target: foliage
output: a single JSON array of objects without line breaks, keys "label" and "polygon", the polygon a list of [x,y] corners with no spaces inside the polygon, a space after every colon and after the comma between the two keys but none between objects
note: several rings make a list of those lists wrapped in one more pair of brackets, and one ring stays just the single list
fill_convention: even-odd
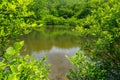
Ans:
[{"label": "foliage", "polygon": [[89,57],[86,56],[82,53],[84,52],[79,51],[77,54],[71,57],[66,56],[70,62],[74,65],[75,69],[71,70],[73,69],[70,69],[70,73],[66,75],[68,79],[73,80],[105,80],[104,74],[105,76],[105,70],[101,69],[100,66],[100,61],[99,63],[97,62],[92,62]]},{"label": "foliage", "polygon": [[33,17],[34,13],[33,11],[29,11],[28,8],[28,6],[34,1],[32,0],[0,0],[0,51],[3,53],[8,46],[10,38],[11,39],[15,39],[19,36],[24,34],[28,34],[31,30],[31,27],[34,27],[38,24],[34,22],[31,18],[32,15]]},{"label": "foliage", "polygon": [[47,8],[47,0],[33,0],[33,1],[28,7],[29,10],[34,12],[34,16],[31,17],[36,20],[40,20],[41,19],[47,15],[48,15],[49,11]]},{"label": "foliage", "polygon": [[0,80],[48,80],[47,75],[48,77],[49,71],[47,68],[49,68],[47,67],[49,66],[44,63],[46,59],[46,57],[41,58],[41,60],[40,61],[36,60],[35,60],[31,57],[29,55],[23,56],[25,57],[20,56],[19,51],[20,53],[20,50],[22,47],[24,43],[22,40],[21,42],[17,42],[12,46],[14,47],[9,47],[6,51],[2,58],[2,60],[0,62]]},{"label": "foliage", "polygon": [[50,25],[64,25],[65,21],[65,19],[61,17],[59,17],[59,18],[51,15],[47,15],[47,16],[43,18],[43,22],[44,20],[45,24]]},{"label": "foliage", "polygon": [[73,18],[64,19],[63,17],[56,17],[52,15],[48,15],[42,19],[42,22],[43,20],[44,24],[49,25],[62,25],[73,26],[77,26],[75,25],[79,24],[79,20],[77,20],[77,19],[73,17]]},{"label": "foliage", "polygon": [[[73,23],[72,26],[74,25],[74,26],[78,25],[75,23],[78,23],[78,20],[76,19],[80,19],[85,17],[89,14],[91,13],[90,10],[91,8],[88,2],[86,1],[88,0],[73,0],[75,1],[69,0],[48,0],[50,1],[44,0],[45,1],[41,0],[34,0],[34,1],[31,5],[30,3],[29,10],[32,11],[30,10],[34,11],[35,15],[33,16],[32,17],[32,18],[37,20],[41,20],[46,21],[44,22],[48,25],[49,24],[56,25],[60,24],[61,25],[69,25],[67,24],[71,25],[71,21]],[[72,20],[74,20],[76,21],[72,21]],[[70,22],[69,20],[70,20],[71,20]]]},{"label": "foliage", "polygon": [[91,8],[91,14],[82,19],[81,20],[80,26],[77,26],[75,30],[76,31],[78,31],[79,35],[81,38],[81,45],[83,46],[82,49],[86,51],[89,54],[93,56],[92,59],[96,61],[101,61],[103,63],[102,66],[106,71],[106,79],[113,80],[118,80],[120,79],[119,74],[120,76],[120,61],[119,57],[120,53],[120,43],[119,45],[120,39],[120,24],[119,20],[120,16],[120,6],[119,8],[120,3],[119,0],[108,0],[110,1],[102,0],[97,1],[93,0],[91,0],[89,1]]},{"label": "foliage", "polygon": [[[10,41],[14,39],[14,40],[18,38],[17,37],[21,35],[30,33],[35,27],[37,30],[42,23],[49,25],[66,25],[75,26],[73,27],[65,27],[66,31],[59,33],[59,31],[53,32],[53,36],[57,34],[62,35],[66,34],[67,29],[73,29],[74,32],[69,34],[79,33],[78,34],[79,38],[80,36],[81,49],[85,51],[87,54],[92,55],[92,60],[95,61],[99,62],[99,60],[102,64],[100,66],[98,63],[96,67],[96,63],[92,65],[91,64],[93,63],[88,61],[86,64],[86,60],[83,60],[90,70],[93,69],[89,67],[94,67],[96,68],[92,71],[102,69],[98,67],[101,67],[106,70],[105,75],[106,79],[110,80],[114,80],[114,79],[118,80],[120,79],[119,74],[120,76],[120,57],[119,59],[120,53],[120,13],[120,1],[118,0],[0,0],[0,53],[3,53],[4,57],[9,56],[10,56],[9,53],[11,53],[11,56],[18,52],[11,47],[7,49],[8,54],[6,56],[5,52],[6,49],[10,43]],[[4,60],[0,63],[0,64],[4,66],[7,59],[10,59],[7,57],[8,58]],[[10,72],[11,74],[10,68],[7,64],[8,68],[4,67],[4,70]],[[76,58],[80,56],[77,53],[75,62],[80,60]],[[90,74],[94,73],[99,74],[94,72],[90,72]],[[85,73],[85,77],[89,76]],[[100,73],[100,79],[102,74],[103,73]],[[84,64],[77,64],[82,66]],[[88,70],[84,67],[86,71],[90,71]],[[77,78],[77,76],[74,76],[74,78]],[[54,26],[52,29],[54,30]],[[72,58],[70,58],[71,62]],[[20,62],[18,59],[18,63]],[[6,75],[5,73],[2,75]],[[79,74],[75,73],[75,75]],[[17,59],[14,60],[17,61]],[[83,72],[80,73],[83,74]],[[92,78],[94,78],[93,75]]]}]

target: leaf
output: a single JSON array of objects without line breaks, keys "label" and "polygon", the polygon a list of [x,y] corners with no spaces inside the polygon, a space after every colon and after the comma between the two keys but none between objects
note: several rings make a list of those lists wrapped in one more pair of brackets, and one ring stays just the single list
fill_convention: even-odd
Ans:
[{"label": "leaf", "polygon": [[9,47],[6,51],[6,53],[4,55],[5,59],[6,57],[7,59],[15,54],[15,51],[13,47]]},{"label": "leaf", "polygon": [[5,69],[6,65],[3,61],[1,62],[0,63],[0,70],[1,70]]},{"label": "leaf", "polygon": [[13,47],[9,47],[6,51],[6,53],[4,55],[5,58],[8,59],[12,56],[15,55],[16,52],[17,54],[22,47],[24,43],[24,41],[20,41],[22,42],[16,42]]},{"label": "leaf", "polygon": [[1,33],[0,35],[5,36],[4,28],[3,30],[2,28]]},{"label": "leaf", "polygon": [[17,42],[13,45],[14,49],[18,52],[23,46],[24,45],[24,41],[20,41],[22,42]]},{"label": "leaf", "polygon": [[15,66],[14,65],[10,65],[10,70],[11,68],[12,73],[15,73],[16,69],[15,71]]},{"label": "leaf", "polygon": [[10,9],[14,11],[16,10],[16,5],[10,5]]},{"label": "leaf", "polygon": [[25,60],[29,60],[30,58],[29,54],[28,56],[27,54],[24,58]]},{"label": "leaf", "polygon": [[17,74],[16,73],[12,73],[14,74],[10,74],[8,77],[8,80],[20,80],[17,78]]},{"label": "leaf", "polygon": [[36,27],[38,25],[35,23],[30,24],[33,26],[31,27]]},{"label": "leaf", "polygon": [[19,4],[23,4],[23,0],[18,0]]},{"label": "leaf", "polygon": [[21,64],[19,65],[18,66],[18,71],[22,71],[22,64]]}]

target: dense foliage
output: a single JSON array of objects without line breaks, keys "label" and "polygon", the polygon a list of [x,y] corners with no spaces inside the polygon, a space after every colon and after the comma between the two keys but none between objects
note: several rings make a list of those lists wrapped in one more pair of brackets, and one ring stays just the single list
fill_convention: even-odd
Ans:
[{"label": "dense foliage", "polygon": [[[81,19],[81,23],[80,26],[76,27],[77,28],[73,31],[78,31],[79,35],[80,33],[81,40],[80,38],[81,44],[81,49],[85,51],[85,52],[91,56],[92,60],[99,61],[102,63],[102,64],[100,69],[104,69],[106,70],[105,75],[105,79],[110,80],[118,80],[120,79],[119,75],[120,75],[120,41],[120,19],[119,21],[120,15],[120,4],[119,0],[108,0],[110,1],[102,0],[97,1],[93,0],[90,0],[89,2],[91,7],[90,10],[91,13],[87,16],[85,18]],[[79,61],[78,57],[77,59],[73,61]],[[78,75],[78,73],[75,74]],[[74,80],[74,77],[73,78]]]},{"label": "dense foliage", "polygon": [[34,12],[30,10],[29,9],[30,4],[33,3],[33,0],[0,0],[0,80],[35,80],[48,80],[47,77],[49,70],[47,70],[47,65],[44,64],[45,60],[45,58],[44,58],[39,61],[33,59],[32,57],[28,56],[21,57],[19,53],[20,50],[23,45],[23,42],[17,43],[15,43],[13,47],[9,47],[7,50],[7,47],[11,45],[13,40],[16,41],[20,35],[27,34],[35,27],[39,27],[40,23],[36,21],[31,18],[33,15],[34,17]]},{"label": "dense foliage", "polygon": [[[19,36],[24,34],[28,34],[30,32],[35,28],[41,26],[42,24],[51,25],[71,25],[72,27],[73,28],[68,27],[64,28],[64,32],[59,33],[59,31],[53,32],[53,36],[57,34],[62,35],[66,34],[68,28],[68,33],[77,35],[80,39],[81,50],[83,50],[85,54],[89,57],[91,61],[85,60],[87,59],[84,54],[83,56],[81,53],[77,53],[76,55],[69,59],[75,66],[79,66],[80,67],[76,67],[77,72],[74,72],[74,70],[71,70],[69,75],[67,75],[69,79],[74,79],[78,80],[78,78],[80,78],[84,80],[87,79],[94,79],[97,75],[97,79],[100,80],[104,79],[111,80],[118,80],[120,79],[119,74],[120,76],[120,5],[120,1],[118,0],[0,0],[0,52],[3,59],[1,63],[0,61],[1,66],[0,67],[3,73],[4,74],[1,74],[0,78],[3,78],[7,73],[8,75],[9,76],[13,76],[18,79],[19,79],[21,73],[20,72],[12,71],[13,65],[18,66],[24,63],[24,60],[20,60],[25,58],[20,58],[17,56],[15,57],[15,62],[11,60],[7,62],[6,60],[9,59],[9,55],[10,53],[12,57],[15,53],[17,53],[13,46],[7,49],[7,48],[12,40],[14,39],[15,40]],[[27,63],[23,64],[25,65],[29,64],[28,68],[32,65],[38,65],[37,63],[33,61],[33,64],[25,62]],[[15,74],[9,75],[13,72],[19,73],[14,75]],[[82,65],[83,70],[79,69]],[[27,74],[28,79],[31,78]],[[46,27],[46,30],[50,28]],[[20,71],[16,69],[18,67],[16,67],[15,70]],[[46,75],[49,72],[46,72],[45,77]],[[83,60],[82,64],[80,61]],[[5,77],[7,79],[10,77]],[[17,60],[16,57],[17,57],[19,58]],[[45,70],[43,70],[43,74]],[[70,30],[73,29],[72,31]],[[26,70],[25,73],[27,72]]]},{"label": "dense foliage", "polygon": [[28,34],[33,28],[37,26],[38,28],[40,24],[38,24],[40,23],[36,21],[31,18],[33,15],[34,17],[34,12],[29,10],[28,7],[33,1],[34,0],[0,0],[0,48],[1,52],[4,52],[5,50],[8,46],[9,40],[11,39],[15,39],[19,36],[24,34]]},{"label": "dense foliage", "polygon": [[87,0],[73,0],[75,1],[71,0],[47,0],[49,1],[45,0],[44,1],[42,0],[34,0],[34,3],[31,4],[31,6],[29,6],[29,9],[35,12],[35,15],[31,17],[34,19],[36,19],[40,21],[41,23],[41,19],[45,24],[50,25],[70,25],[74,26],[78,24],[79,24],[78,19],[80,19],[86,17],[90,12],[90,6],[89,8]]},{"label": "dense foliage", "polygon": [[41,58],[41,60],[40,61],[36,60],[28,55],[24,56],[25,57],[20,56],[19,52],[23,45],[24,44],[22,40],[21,42],[17,42],[12,46],[14,47],[11,47],[7,48],[7,49],[4,55],[3,56],[2,58],[1,56],[0,65],[0,80],[48,80],[47,75],[48,77],[49,71],[47,68],[48,68],[48,65],[44,64],[44,63],[46,59],[45,57]]},{"label": "dense foliage", "polygon": [[100,63],[96,61],[97,62],[93,62],[92,59],[91,61],[89,57],[85,56],[83,52],[79,51],[77,54],[71,57],[66,56],[69,60],[75,67],[75,69],[71,70],[73,69],[70,69],[70,73],[66,75],[68,79],[73,80],[104,80],[105,79],[105,75],[104,77],[106,71],[104,69],[100,69]]}]

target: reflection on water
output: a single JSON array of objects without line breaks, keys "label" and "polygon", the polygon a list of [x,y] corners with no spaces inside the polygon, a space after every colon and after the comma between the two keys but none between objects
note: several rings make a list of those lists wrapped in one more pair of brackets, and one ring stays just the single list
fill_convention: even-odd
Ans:
[{"label": "reflection on water", "polygon": [[[36,60],[37,59],[41,59],[40,58],[45,55],[48,56],[47,60],[48,61],[46,62],[51,64],[50,70],[51,68],[51,74],[49,76],[50,80],[66,80],[68,79],[65,79],[65,75],[68,71],[68,69],[72,67],[71,63],[65,58],[65,55],[69,55],[70,56],[75,54],[78,49],[79,51],[79,47],[78,47],[79,45],[73,37],[69,36],[59,36],[59,38],[53,37],[54,36],[50,37],[52,33],[48,35],[49,34],[42,35],[38,32],[34,32],[32,33],[31,34],[24,37],[23,39],[25,42],[25,46],[24,46],[26,50],[24,54],[27,53],[27,54],[31,54],[35,55]],[[44,36],[47,35],[47,37]]]},{"label": "reflection on water", "polygon": [[65,58],[65,55],[69,55],[70,56],[75,54],[76,50],[79,50],[79,47],[74,47],[66,49],[64,49],[53,46],[50,50],[42,50],[38,52],[33,52],[31,53],[35,55],[35,58],[39,59],[41,57],[45,55],[48,56],[47,60],[48,61],[46,62],[51,64],[50,70],[51,68],[51,74],[49,76],[50,80],[65,80],[65,75],[68,71],[68,68],[72,68],[72,66],[69,61]]},{"label": "reflection on water", "polygon": [[41,56],[47,55],[48,56],[58,54],[65,55],[65,54],[70,56],[75,54],[76,51],[79,50],[79,47],[65,48],[66,49],[62,48],[64,49],[54,46],[49,50],[42,50],[38,52],[34,51],[31,53],[38,56],[36,56],[34,57],[39,59]]}]

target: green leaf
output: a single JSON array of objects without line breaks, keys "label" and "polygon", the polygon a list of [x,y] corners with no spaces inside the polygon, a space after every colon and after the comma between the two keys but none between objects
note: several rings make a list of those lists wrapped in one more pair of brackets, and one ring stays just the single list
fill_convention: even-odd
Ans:
[{"label": "green leaf", "polygon": [[14,74],[10,74],[8,77],[8,80],[20,80],[17,78],[17,74],[15,72]]},{"label": "green leaf", "polygon": [[4,28],[3,30],[2,28],[1,33],[0,35],[4,36],[5,35]]},{"label": "green leaf", "polygon": [[5,52],[4,57],[8,59],[8,58],[12,56],[16,53],[13,47],[9,47],[6,51],[6,54]]},{"label": "green leaf", "polygon": [[16,51],[18,51],[23,47],[24,43],[24,41],[20,41],[22,42],[16,42],[13,46]]},{"label": "green leaf", "polygon": [[19,65],[18,66],[18,71],[22,71],[22,64],[21,64]]},{"label": "green leaf", "polygon": [[10,68],[13,74],[14,72],[15,74],[16,69],[15,71],[15,66],[13,65],[11,65]]},{"label": "green leaf", "polygon": [[5,69],[6,65],[3,61],[1,62],[0,63],[0,70],[1,70]]}]

